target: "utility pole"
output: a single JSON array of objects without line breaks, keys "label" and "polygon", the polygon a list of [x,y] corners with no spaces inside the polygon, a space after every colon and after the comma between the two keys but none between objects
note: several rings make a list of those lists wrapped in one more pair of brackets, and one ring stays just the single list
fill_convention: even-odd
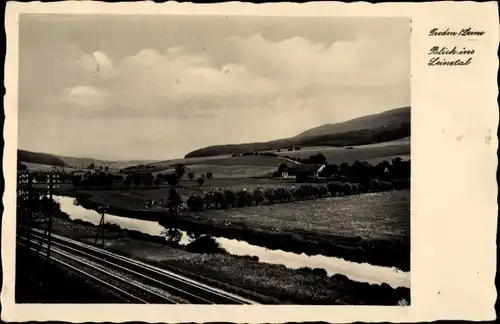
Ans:
[{"label": "utility pole", "polygon": [[106,212],[109,208],[109,206],[105,205],[99,205],[97,209],[98,212],[101,213],[101,218],[98,226],[98,230],[97,234],[95,238],[94,245],[97,245],[98,240],[102,229],[102,235],[101,237],[103,246],[104,244],[104,232],[105,218],[105,214]]},{"label": "utility pole", "polygon": [[48,179],[49,199],[50,207],[49,212],[48,227],[47,250],[47,262],[50,263],[50,259],[52,231],[52,227],[53,223],[52,224],[54,209],[54,207],[52,203],[53,201],[53,190],[59,187],[60,179],[60,177],[58,173],[55,172],[48,175]]},{"label": "utility pole", "polygon": [[37,254],[39,253],[46,237],[47,240],[47,252],[46,256],[47,260],[47,263],[50,263],[50,259],[52,231],[54,207],[53,202],[53,190],[60,187],[59,186],[61,176],[56,172],[51,172],[46,176],[47,188],[48,192],[47,192],[49,200],[47,206],[42,207],[47,207],[48,219],[48,223],[38,247]]},{"label": "utility pole", "polygon": [[27,233],[25,234],[29,235],[30,231],[29,230],[31,224],[32,200],[32,179],[31,175],[27,172],[20,172],[18,175],[18,186],[17,205],[19,214],[17,218],[17,229],[19,230],[28,228]]}]

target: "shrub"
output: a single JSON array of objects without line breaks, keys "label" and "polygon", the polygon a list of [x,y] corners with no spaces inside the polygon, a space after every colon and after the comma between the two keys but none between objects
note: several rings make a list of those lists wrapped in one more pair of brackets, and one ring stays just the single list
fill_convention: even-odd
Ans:
[{"label": "shrub", "polygon": [[200,253],[228,253],[222,248],[221,248],[219,244],[213,237],[209,236],[201,236],[187,245],[186,247],[189,252]]},{"label": "shrub", "polygon": [[189,210],[194,211],[199,211],[203,209],[203,200],[201,197],[192,195],[192,196],[189,197],[186,203]]},{"label": "shrub", "polygon": [[240,257],[243,259],[259,262],[257,261],[259,261],[259,257],[257,256],[244,255]]},{"label": "shrub", "polygon": [[324,277],[328,276],[327,275],[327,273],[325,269],[319,268],[314,268],[314,269],[307,267],[302,267],[298,269],[299,272],[312,274]]},{"label": "shrub", "polygon": [[166,230],[161,233],[161,236],[163,236],[167,242],[177,244],[179,243],[182,237],[182,233],[177,229],[173,228],[169,228],[171,229]]},{"label": "shrub", "polygon": [[118,224],[106,222],[105,224],[101,225],[102,228],[107,230],[110,231],[115,231],[117,232],[121,230],[121,228]]}]

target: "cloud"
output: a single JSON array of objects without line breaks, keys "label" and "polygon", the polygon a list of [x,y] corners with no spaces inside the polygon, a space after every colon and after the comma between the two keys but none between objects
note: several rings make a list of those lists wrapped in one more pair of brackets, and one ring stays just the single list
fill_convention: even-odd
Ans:
[{"label": "cloud", "polygon": [[233,37],[229,40],[237,47],[239,56],[243,57],[244,62],[248,67],[270,75],[294,89],[302,89],[311,84],[323,87],[347,86],[390,86],[398,83],[408,81],[410,64],[409,55],[409,46],[401,46],[401,40],[396,41],[392,39],[383,40],[361,39],[349,41],[337,41],[330,44],[313,44],[305,39],[299,37],[289,38],[281,42],[276,43],[266,40],[259,33],[247,39]]},{"label": "cloud", "polygon": [[[357,89],[408,86],[409,68],[409,50],[403,46],[391,46],[391,39],[380,41],[361,39],[350,41],[338,41],[331,44],[314,44],[301,37],[289,38],[279,42],[268,41],[260,33],[249,37],[228,37],[222,45],[233,55],[231,60],[220,66],[215,64],[215,58],[208,52],[189,53],[180,46],[174,46],[161,51],[154,49],[144,49],[113,62],[104,52],[82,53],[74,62],[74,69],[80,72],[85,83],[74,88],[87,91],[86,95],[93,98],[87,104],[105,104],[106,116],[155,116],[159,118],[181,118],[204,117],[259,107],[270,109],[279,109],[276,98],[285,98],[289,101],[297,100],[301,102],[342,91],[346,88]],[[281,107],[290,109],[289,105]]]},{"label": "cloud", "polygon": [[[84,50],[76,43],[49,47],[40,45],[31,51],[21,51],[22,57],[20,87],[20,143],[32,143],[25,148],[69,155],[76,149],[74,143],[84,134],[77,129],[93,129],[84,136],[92,145],[82,141],[77,148],[79,154],[100,156],[104,151],[116,158],[124,154],[129,158],[165,158],[183,155],[190,150],[209,145],[270,140],[294,135],[308,128],[408,105],[410,98],[410,57],[409,30],[393,28],[377,29],[368,38],[369,31],[329,42],[310,40],[304,37],[290,37],[282,39],[271,39],[257,32],[244,36],[225,37],[218,34],[209,41],[199,40],[200,46],[192,46],[190,41],[175,40],[161,48],[149,47],[130,49],[125,42]],[[42,117],[46,124],[54,125],[54,130],[46,134],[42,143],[39,135],[29,131],[30,126],[40,122]]]}]

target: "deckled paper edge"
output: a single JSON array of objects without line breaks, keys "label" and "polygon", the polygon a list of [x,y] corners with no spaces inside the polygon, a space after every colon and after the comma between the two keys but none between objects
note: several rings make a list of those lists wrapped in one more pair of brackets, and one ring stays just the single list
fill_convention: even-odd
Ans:
[{"label": "deckled paper edge", "polygon": [[[236,2],[215,4],[165,3],[110,3],[69,1],[53,3],[7,3],[6,16],[7,51],[5,69],[5,84],[7,91],[4,101],[6,121],[4,128],[4,175],[6,187],[3,199],[2,256],[4,275],[2,294],[2,319],[7,321],[54,320],[77,322],[95,321],[200,322],[220,321],[249,323],[303,321],[350,322],[356,321],[373,322],[383,321],[396,322],[428,321],[441,319],[490,320],[495,318],[494,306],[495,300],[497,192],[496,176],[498,139],[495,135],[498,124],[497,85],[499,29],[497,3],[449,2],[368,4],[364,3],[249,4]],[[412,17],[412,177],[411,220],[412,260],[411,273],[412,295],[411,307],[311,306],[245,306],[69,305],[14,305],[13,289],[15,244],[15,200],[17,131],[18,13],[185,14],[292,16],[385,16]],[[436,27],[464,28],[469,27],[485,30],[487,36],[482,38],[473,64],[466,68],[427,68],[427,52],[430,47],[446,41],[427,37],[428,30]]]}]

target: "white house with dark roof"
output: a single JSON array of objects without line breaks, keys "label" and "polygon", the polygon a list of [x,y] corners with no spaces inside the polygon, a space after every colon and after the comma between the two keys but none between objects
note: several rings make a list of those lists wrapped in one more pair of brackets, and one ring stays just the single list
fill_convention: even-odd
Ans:
[{"label": "white house with dark roof", "polygon": [[288,167],[283,173],[282,171],[282,177],[286,179],[295,179],[299,173],[305,176],[310,177],[316,178],[319,177],[319,173],[327,166],[325,165],[311,164],[299,164],[301,165],[296,165]]}]

